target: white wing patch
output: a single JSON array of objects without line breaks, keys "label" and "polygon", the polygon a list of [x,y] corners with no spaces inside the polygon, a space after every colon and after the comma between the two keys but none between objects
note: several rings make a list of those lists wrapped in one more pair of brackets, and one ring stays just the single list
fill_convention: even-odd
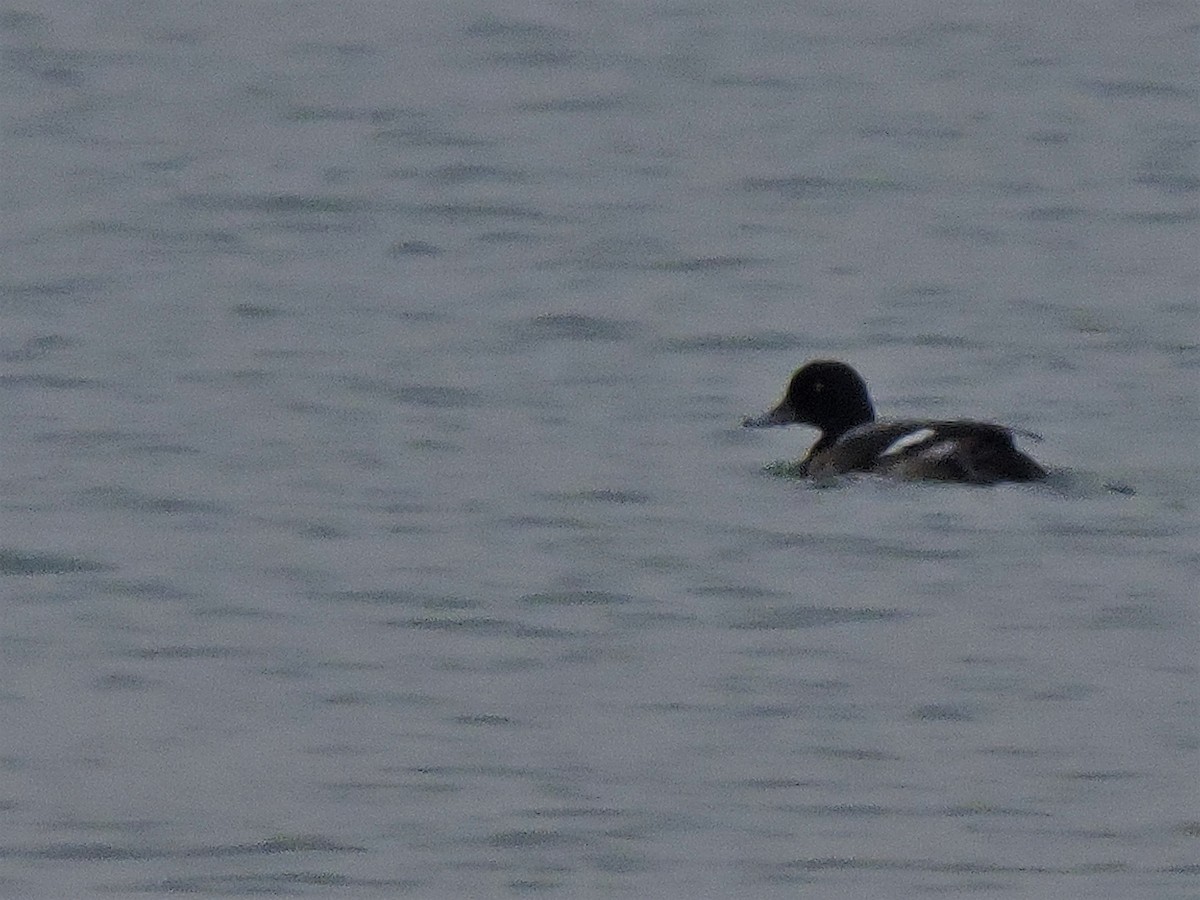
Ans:
[{"label": "white wing patch", "polygon": [[880,455],[881,457],[899,454],[934,437],[936,433],[932,428],[921,428],[905,434],[893,441]]}]

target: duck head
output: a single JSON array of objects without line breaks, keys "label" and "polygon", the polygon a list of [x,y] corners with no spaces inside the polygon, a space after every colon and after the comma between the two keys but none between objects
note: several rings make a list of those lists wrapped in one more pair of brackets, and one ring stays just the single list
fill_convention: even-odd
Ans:
[{"label": "duck head", "polygon": [[793,374],[783,398],[777,406],[760,416],[744,418],[742,425],[746,427],[768,427],[792,424],[807,424],[819,428],[827,439],[833,439],[854,427],[873,421],[875,414],[865,382],[853,368],[843,362],[828,360],[815,360],[804,365]]}]

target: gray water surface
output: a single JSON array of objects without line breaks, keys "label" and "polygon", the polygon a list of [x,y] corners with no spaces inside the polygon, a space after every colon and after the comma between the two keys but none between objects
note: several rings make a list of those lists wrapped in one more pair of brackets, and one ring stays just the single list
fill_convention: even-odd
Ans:
[{"label": "gray water surface", "polygon": [[[1195,4],[461,3],[148,3],[29,0],[0,5],[0,114],[5,174],[0,202],[0,897],[446,896],[1200,898],[1200,461],[1200,172]],[[738,420],[775,402],[792,368],[816,355],[852,361],[886,415],[991,418],[1044,436],[1022,445],[1055,472],[1048,484],[987,489],[854,479],[816,486],[777,474],[814,439],[806,428],[751,433]]]}]

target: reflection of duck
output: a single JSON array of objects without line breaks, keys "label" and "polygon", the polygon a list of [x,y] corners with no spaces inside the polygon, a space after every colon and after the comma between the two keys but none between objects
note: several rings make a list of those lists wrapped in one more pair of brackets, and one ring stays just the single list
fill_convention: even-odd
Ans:
[{"label": "reflection of duck", "polygon": [[836,361],[819,360],[808,363],[794,373],[782,401],[768,413],[743,420],[744,427],[764,427],[797,423],[815,426],[822,433],[800,464],[800,475],[825,476],[856,472],[870,472],[903,478],[944,480],[976,484],[1043,479],[1047,472],[1013,445],[1013,430],[994,423],[966,420],[877,420],[864,380],[850,365]]}]

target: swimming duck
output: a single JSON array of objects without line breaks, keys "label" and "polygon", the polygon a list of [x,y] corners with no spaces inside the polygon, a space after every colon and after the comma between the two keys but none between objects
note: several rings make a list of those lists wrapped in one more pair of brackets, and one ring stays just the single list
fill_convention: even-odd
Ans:
[{"label": "swimming duck", "polygon": [[1014,430],[994,423],[968,420],[877,420],[865,382],[853,368],[841,361],[817,360],[805,364],[793,374],[782,402],[763,415],[742,420],[745,427],[766,427],[801,423],[819,428],[821,434],[799,466],[799,474],[818,477],[855,472],[869,472],[913,479],[929,479],[977,484],[990,484],[1003,481],[1030,481],[1045,477],[1047,471],[1013,445]]}]

